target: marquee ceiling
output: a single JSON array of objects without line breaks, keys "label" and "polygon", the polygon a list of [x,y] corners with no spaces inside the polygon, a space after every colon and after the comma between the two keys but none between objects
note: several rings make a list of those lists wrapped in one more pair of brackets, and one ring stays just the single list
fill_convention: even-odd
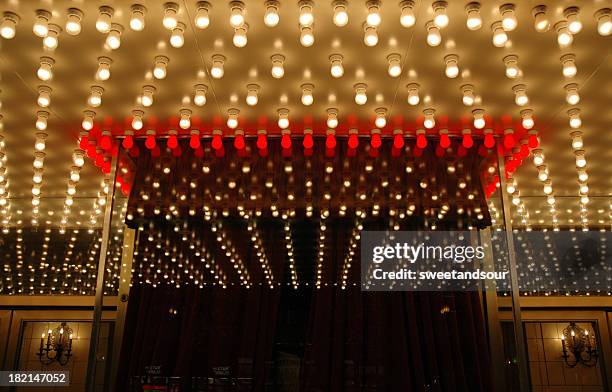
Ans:
[{"label": "marquee ceiling", "polygon": [[[278,109],[289,109],[290,128],[306,119],[325,124],[329,107],[337,109],[340,130],[354,120],[366,137],[375,126],[375,109],[386,108],[388,124],[382,134],[401,128],[409,139],[422,124],[423,110],[433,108],[437,124],[471,124],[473,109],[483,109],[489,126],[503,132],[503,120],[510,116],[520,124],[520,110],[531,108],[555,199],[553,214],[531,156],[515,172],[517,205],[513,207],[515,224],[522,226],[597,226],[610,225],[612,160],[612,111],[612,66],[609,37],[599,34],[595,12],[612,5],[605,1],[543,1],[550,29],[538,33],[534,27],[533,6],[518,1],[514,10],[519,26],[507,32],[508,40],[501,48],[493,45],[492,23],[502,20],[499,1],[484,1],[480,10],[482,28],[472,31],[466,27],[466,1],[447,3],[448,26],[440,29],[441,43],[435,47],[428,45],[426,24],[435,17],[431,2],[417,0],[413,6],[416,22],[411,28],[400,25],[401,8],[398,1],[383,1],[379,8],[378,44],[369,48],[364,42],[364,23],[369,15],[365,1],[350,1],[346,27],[334,25],[332,1],[313,1],[314,44],[307,48],[300,43],[300,8],[297,1],[281,1],[278,8],[279,22],[274,28],[264,25],[265,1],[245,1],[243,14],[248,25],[246,47],[235,47],[229,2],[211,2],[209,27],[201,29],[195,25],[196,1],[178,1],[177,21],[184,24],[184,45],[177,49],[170,44],[171,31],[163,26],[164,1],[146,1],[144,31],[130,29],[133,1],[10,1],[2,3],[5,17],[1,32],[10,37],[12,19],[18,19],[14,39],[0,38],[0,93],[6,174],[5,192],[8,208],[2,226],[28,226],[35,222],[42,226],[67,227],[98,227],[101,222],[97,197],[104,194],[104,176],[90,159],[85,159],[70,209],[64,208],[84,110],[94,110],[97,125],[113,123],[120,130],[130,130],[132,110],[143,110],[146,125],[155,120],[160,124],[179,117],[181,109],[192,109],[192,124],[202,124],[203,134],[215,127],[232,136],[234,132],[226,124],[229,109],[239,109],[238,129],[277,128]],[[579,107],[588,179],[588,203],[582,205],[567,110]],[[49,111],[39,210],[32,205],[37,111]],[[573,17],[564,10],[578,4],[582,30],[573,36],[573,43],[563,48],[559,46],[555,23]],[[44,49],[43,40],[32,32],[38,9],[50,12],[51,30],[59,29],[57,49]],[[101,33],[95,29],[100,6],[111,6],[113,29],[120,31],[120,48],[111,49],[115,32]],[[36,75],[43,56],[53,59],[53,79],[44,82]],[[520,76],[512,80],[505,75],[504,57],[517,55]],[[334,54],[341,54],[345,75],[335,79],[330,73],[330,56]],[[578,74],[564,78],[561,57],[573,53]],[[82,12],[80,35],[70,35],[66,30],[66,21],[81,16],[68,8],[76,8]],[[156,56],[167,57],[167,75],[161,81],[153,77]],[[213,55],[224,55],[224,76],[218,79],[211,77]],[[284,76],[277,79],[271,75],[272,55],[283,55]],[[472,84],[476,99],[472,107],[463,106],[461,85]],[[95,80],[102,56],[111,59],[109,80]],[[37,104],[40,85],[51,87],[51,105],[46,109]],[[389,54],[400,55],[401,73],[396,78],[388,75]],[[566,102],[566,85],[575,82],[581,101],[573,106]],[[530,103],[521,107],[515,103],[514,85],[524,85]],[[155,86],[153,106],[143,108],[141,97],[145,85]],[[207,86],[206,104],[198,107],[193,100],[196,84]],[[368,101],[362,106],[355,102],[355,84],[365,83]],[[245,102],[249,84],[258,84],[258,103],[252,107]],[[414,107],[407,102],[409,83],[417,83],[420,102]],[[101,105],[94,108],[88,100],[94,85],[103,88]],[[312,84],[314,103],[306,107],[301,100],[304,84]],[[445,75],[446,60],[458,60],[458,76],[452,79]],[[301,138],[303,126],[293,132]]]}]

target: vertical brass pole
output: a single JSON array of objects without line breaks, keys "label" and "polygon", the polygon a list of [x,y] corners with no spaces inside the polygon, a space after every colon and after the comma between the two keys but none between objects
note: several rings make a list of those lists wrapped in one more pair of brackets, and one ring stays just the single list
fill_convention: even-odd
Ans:
[{"label": "vertical brass pole", "polygon": [[500,181],[500,198],[502,205],[507,246],[510,271],[512,296],[512,305],[514,325],[514,332],[518,363],[520,392],[529,392],[530,390],[528,358],[526,348],[523,324],[522,320],[518,282],[517,268],[513,234],[513,229],[511,219],[511,213],[509,201],[506,191],[505,164],[504,156],[498,151],[498,170]]},{"label": "vertical brass pole", "polygon": [[136,230],[126,227],[124,229],[124,236],[122,248],[122,252],[120,276],[118,296],[119,301],[117,307],[113,340],[113,350],[111,364],[111,376],[109,382],[110,387],[109,390],[113,390],[115,386],[118,369],[121,348],[128,304],[131,279],[132,275],[132,267],[134,247],[136,234]]},{"label": "vertical brass pole", "polygon": [[[503,392],[506,388],[504,369],[505,360],[504,359],[503,338],[501,330],[501,326],[498,313],[499,309],[497,298],[497,289],[495,281],[490,281],[485,284],[484,291],[484,300],[485,304],[484,309],[486,316],[487,330],[492,368],[493,387],[495,392]],[[484,248],[485,252],[484,267],[485,271],[490,272],[494,272],[493,249],[492,245],[490,228],[480,230],[480,243]]]},{"label": "vertical brass pole", "polygon": [[103,223],[102,239],[98,264],[94,311],[93,316],[87,367],[86,382],[86,392],[95,392],[95,371],[96,373],[98,343],[100,332],[100,327],[102,316],[103,304],[104,279],[106,267],[106,261],[111,228],[113,206],[114,202],[116,169],[118,160],[116,155],[111,160],[111,169],[110,176],[111,182],[109,191],[106,196],[106,205]]}]

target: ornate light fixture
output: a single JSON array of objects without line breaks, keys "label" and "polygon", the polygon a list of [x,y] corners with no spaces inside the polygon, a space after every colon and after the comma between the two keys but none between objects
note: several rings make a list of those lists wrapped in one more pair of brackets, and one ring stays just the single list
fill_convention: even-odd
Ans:
[{"label": "ornate light fixture", "polygon": [[587,367],[592,367],[597,364],[598,354],[596,344],[595,337],[589,334],[589,331],[580,327],[574,322],[570,322],[568,326],[562,332],[561,338],[563,357],[566,364],[570,367],[576,367],[579,363]]},{"label": "ornate light fixture", "polygon": [[[39,351],[37,354],[40,360],[43,364],[48,365],[56,361],[62,366],[65,366],[68,362],[71,356],[73,335],[72,329],[63,321],[58,327],[53,330],[49,329],[46,335],[44,333],[41,335]],[[46,345],[45,342],[45,335],[46,337]]]}]

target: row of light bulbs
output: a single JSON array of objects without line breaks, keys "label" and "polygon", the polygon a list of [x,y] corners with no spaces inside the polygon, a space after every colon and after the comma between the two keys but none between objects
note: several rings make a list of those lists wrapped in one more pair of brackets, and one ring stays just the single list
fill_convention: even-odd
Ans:
[{"label": "row of light bulbs", "polygon": [[288,261],[288,265],[290,270],[290,275],[291,283],[294,289],[298,289],[299,285],[299,281],[296,268],[294,248],[293,246],[291,226],[290,222],[286,221],[284,224],[284,229],[286,248],[286,252]]},{"label": "row of light bulbs", "polygon": [[2,226],[2,230],[5,234],[7,232],[11,217],[10,192],[9,188],[8,171],[6,165],[7,162],[6,147],[3,131],[4,131],[2,114],[0,114],[0,215]]}]

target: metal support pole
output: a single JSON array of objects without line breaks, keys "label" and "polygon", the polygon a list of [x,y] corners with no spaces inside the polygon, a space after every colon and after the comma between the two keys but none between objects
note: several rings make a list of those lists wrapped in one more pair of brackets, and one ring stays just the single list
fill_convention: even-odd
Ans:
[{"label": "metal support pole", "polygon": [[[499,308],[497,298],[497,289],[495,281],[490,281],[485,283],[484,292],[484,311],[486,315],[487,331],[492,369],[493,387],[495,392],[501,392],[506,390],[506,385],[504,371],[504,353],[503,338],[501,330],[501,326],[498,314]],[[492,245],[490,228],[480,230],[480,243],[484,248],[485,252],[484,265],[484,270],[488,272],[494,272],[493,249]]]},{"label": "metal support pole", "polygon": [[136,230],[126,227],[124,229],[124,236],[122,248],[122,252],[119,288],[118,294],[119,302],[117,306],[117,310],[115,324],[112,358],[111,365],[111,376],[109,382],[110,387],[109,390],[113,390],[115,386],[117,375],[124,330],[128,304],[131,279],[132,275],[132,267],[134,247],[136,234]]},{"label": "metal support pole", "polygon": [[510,269],[512,296],[512,307],[513,313],[515,342],[518,360],[519,380],[520,391],[525,392],[529,392],[530,388],[528,359],[521,313],[520,298],[518,283],[516,256],[514,244],[510,205],[506,189],[505,166],[504,156],[498,151],[498,169],[500,181],[500,198],[502,207],[508,252],[509,265]]},{"label": "metal support pole", "polygon": [[97,361],[98,342],[100,333],[100,327],[102,316],[103,304],[104,282],[108,244],[110,236],[115,190],[115,184],[116,170],[118,159],[114,156],[111,162],[111,169],[110,176],[111,182],[109,191],[106,196],[106,205],[103,223],[102,239],[98,264],[94,311],[93,316],[87,367],[86,384],[86,392],[95,392],[95,376]]}]

